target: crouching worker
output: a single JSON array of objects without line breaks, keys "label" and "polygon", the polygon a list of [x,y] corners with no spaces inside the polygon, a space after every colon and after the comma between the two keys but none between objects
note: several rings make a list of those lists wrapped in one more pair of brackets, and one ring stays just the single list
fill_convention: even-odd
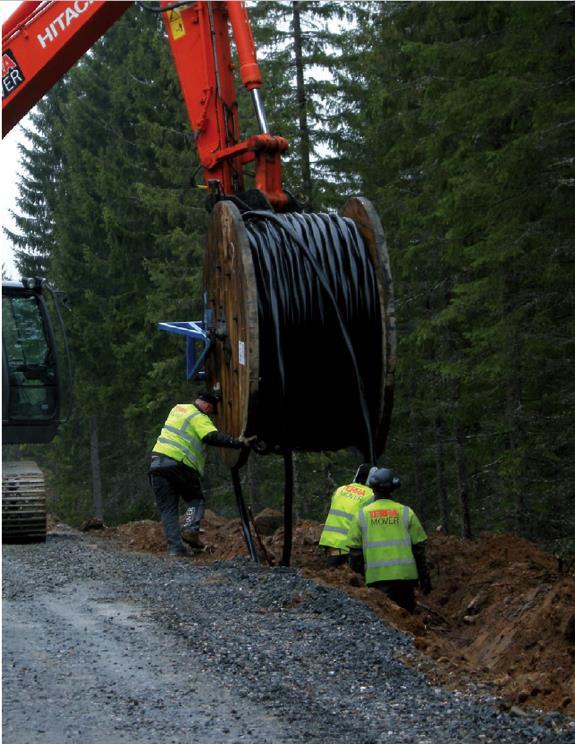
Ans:
[{"label": "crouching worker", "polygon": [[[205,501],[201,485],[206,456],[206,445],[238,449],[248,445],[250,440],[219,433],[208,415],[216,413],[219,396],[209,392],[200,394],[193,403],[178,404],[171,410],[153,449],[149,475],[149,481],[153,490],[167,541],[169,556],[187,555],[184,541],[196,552],[204,550],[205,546],[200,539],[200,525],[205,509]],[[187,504],[185,523],[181,531],[179,523],[179,497]]]},{"label": "crouching worker", "polygon": [[409,507],[391,499],[391,493],[401,485],[390,469],[381,468],[369,475],[368,484],[374,491],[375,501],[362,507],[351,523],[347,545],[350,550],[350,565],[355,571],[364,572],[366,584],[383,592],[398,605],[413,613],[415,606],[415,588],[418,581],[424,594],[431,592],[431,583],[425,556],[425,542],[427,537],[415,513]]},{"label": "crouching worker", "polygon": [[348,532],[353,518],[361,507],[373,501],[374,494],[371,488],[365,485],[371,469],[376,470],[368,464],[361,464],[357,471],[352,483],[337,488],[332,496],[330,508],[319,543],[325,550],[327,566],[331,568],[344,564],[348,561],[349,549],[347,545]]}]

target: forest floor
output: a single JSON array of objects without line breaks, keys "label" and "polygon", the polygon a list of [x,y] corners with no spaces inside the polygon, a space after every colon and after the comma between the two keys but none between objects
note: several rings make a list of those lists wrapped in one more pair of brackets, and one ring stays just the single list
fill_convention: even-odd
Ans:
[{"label": "forest floor", "polygon": [[[432,566],[433,591],[427,596],[419,596],[416,614],[410,615],[376,590],[366,589],[361,578],[347,567],[327,569],[317,544],[323,525],[310,521],[299,521],[294,529],[291,565],[300,570],[304,577],[344,591],[367,605],[380,617],[397,628],[412,635],[418,652],[405,661],[415,665],[435,683],[448,688],[464,690],[479,685],[500,698],[502,707],[512,708],[519,714],[528,707],[575,716],[575,574],[560,565],[558,560],[532,543],[511,535],[483,535],[474,540],[439,534],[431,535],[428,544],[428,558]],[[232,559],[248,555],[239,519],[228,519],[207,510],[203,524],[206,552],[191,559],[200,563]],[[159,522],[146,520],[97,530],[91,533],[114,541],[127,550],[165,554],[164,534]],[[279,514],[264,510],[256,519],[266,550],[276,566],[280,563],[283,543],[283,528],[277,527]]]}]

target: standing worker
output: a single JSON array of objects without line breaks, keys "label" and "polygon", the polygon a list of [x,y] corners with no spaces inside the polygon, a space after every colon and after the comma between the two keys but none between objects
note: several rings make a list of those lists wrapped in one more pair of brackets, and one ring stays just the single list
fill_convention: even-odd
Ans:
[{"label": "standing worker", "polygon": [[[187,554],[184,541],[197,552],[206,549],[199,536],[200,523],[205,511],[205,500],[201,485],[206,456],[206,445],[238,449],[248,445],[251,439],[219,433],[209,416],[216,412],[219,398],[216,394],[207,392],[199,395],[193,404],[178,404],[171,410],[153,449],[149,477],[166,536],[169,556],[181,556]],[[188,504],[183,529],[179,524],[179,496]]]},{"label": "standing worker", "polygon": [[428,594],[432,587],[425,555],[426,534],[412,509],[391,499],[391,493],[400,486],[400,481],[388,468],[381,468],[370,474],[368,482],[375,494],[375,500],[359,510],[350,527],[347,545],[350,550],[350,565],[357,571],[363,557],[366,584],[382,591],[397,604],[412,614],[415,608],[415,587],[418,581],[424,594]]},{"label": "standing worker", "polygon": [[349,549],[347,545],[348,532],[353,518],[362,506],[372,502],[374,498],[373,490],[365,484],[372,469],[369,464],[361,464],[358,469],[352,483],[337,488],[333,494],[325,525],[320,538],[319,545],[325,548],[327,567],[336,567],[347,562],[349,554]]}]

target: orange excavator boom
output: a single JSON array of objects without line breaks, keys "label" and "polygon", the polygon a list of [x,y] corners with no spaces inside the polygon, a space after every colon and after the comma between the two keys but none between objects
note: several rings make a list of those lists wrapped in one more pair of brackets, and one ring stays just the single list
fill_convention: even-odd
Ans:
[{"label": "orange excavator boom", "polygon": [[[282,188],[281,157],[289,145],[285,139],[270,135],[260,92],[262,80],[246,8],[244,2],[214,2],[204,0],[190,3],[163,1],[155,9],[162,13],[204,175],[205,184],[213,195],[237,195],[244,191],[244,165],[249,162],[255,163],[255,187],[261,191],[276,210],[281,211],[288,206],[289,198]],[[22,3],[4,24],[2,29],[3,137],[7,134],[21,119],[94,43],[128,10],[133,3],[90,0],[46,0],[38,2],[29,0]],[[235,40],[242,82],[252,96],[260,132],[242,141],[239,134],[238,112],[230,40],[230,26]]]}]

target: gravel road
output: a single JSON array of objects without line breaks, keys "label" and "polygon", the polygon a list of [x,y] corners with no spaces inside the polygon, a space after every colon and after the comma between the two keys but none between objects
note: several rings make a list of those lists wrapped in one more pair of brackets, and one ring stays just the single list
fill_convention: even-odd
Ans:
[{"label": "gravel road", "polygon": [[575,742],[575,728],[556,730],[559,716],[516,716],[500,712],[494,703],[432,687],[420,674],[397,659],[412,647],[410,638],[385,625],[367,607],[345,595],[303,579],[292,569],[259,567],[245,560],[198,566],[191,560],[122,552],[109,543],[83,534],[52,534],[45,545],[3,546],[3,733],[7,744],[27,744],[177,742],[228,743],[338,742],[360,744],[383,742]]}]

